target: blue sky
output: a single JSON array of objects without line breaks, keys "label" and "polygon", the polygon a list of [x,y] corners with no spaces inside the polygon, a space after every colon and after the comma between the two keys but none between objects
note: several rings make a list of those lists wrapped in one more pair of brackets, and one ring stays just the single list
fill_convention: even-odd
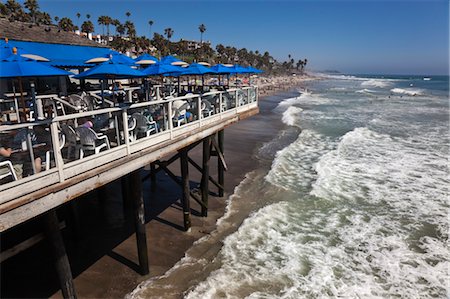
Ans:
[{"label": "blue sky", "polygon": [[[250,1],[191,1],[170,1],[130,0],[126,1],[98,0],[85,1],[81,0],[62,1],[40,0],[41,9],[48,12],[53,16],[70,17],[76,22],[76,12],[82,13],[81,22],[85,20],[85,16],[88,12],[96,22],[98,15],[109,15],[124,22],[126,19],[125,12],[131,12],[130,20],[134,22],[139,35],[149,35],[148,19],[155,21],[151,31],[163,33],[164,28],[171,27],[175,33],[172,40],[185,39],[200,39],[199,24],[204,23],[207,29],[203,38],[211,41],[214,46],[220,43],[250,50],[268,51],[278,60],[287,60],[290,53],[294,59],[308,58],[309,69],[318,70],[337,70],[347,73],[421,74],[448,74],[449,62],[449,0],[404,0],[392,1],[360,0],[273,1],[256,0]],[[101,27],[97,26],[97,31],[101,32]]]}]

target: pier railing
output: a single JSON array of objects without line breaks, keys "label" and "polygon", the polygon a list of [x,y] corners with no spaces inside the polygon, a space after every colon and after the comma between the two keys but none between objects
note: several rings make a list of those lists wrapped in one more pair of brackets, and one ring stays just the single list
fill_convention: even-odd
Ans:
[{"label": "pier railing", "polygon": [[[25,204],[36,199],[36,193],[45,187],[64,182],[113,161],[124,158],[156,144],[166,142],[184,135],[188,136],[191,131],[206,127],[253,109],[257,108],[258,94],[256,87],[244,87],[222,91],[214,91],[202,94],[189,94],[185,96],[132,104],[125,104],[121,106],[60,116],[48,119],[31,122],[0,126],[2,136],[15,136],[15,142],[20,144],[20,151],[24,161],[23,170],[25,175],[28,170],[29,175],[0,185],[0,214]],[[41,160],[41,166],[31,162],[38,158]],[[27,197],[32,193],[34,197]],[[32,166],[26,167],[25,163]]]}]

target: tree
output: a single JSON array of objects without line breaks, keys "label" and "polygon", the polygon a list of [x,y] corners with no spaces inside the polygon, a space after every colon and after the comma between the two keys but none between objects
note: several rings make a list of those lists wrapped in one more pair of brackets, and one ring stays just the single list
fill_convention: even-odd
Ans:
[{"label": "tree", "polygon": [[98,25],[101,25],[102,27],[102,36],[106,35],[105,34],[105,16],[99,16],[97,21]]},{"label": "tree", "polygon": [[17,1],[13,0],[8,0],[5,4],[5,9],[7,13],[8,19],[11,21],[21,21],[26,22],[30,21],[30,19],[29,15],[25,13],[21,6]]},{"label": "tree", "polygon": [[86,18],[89,20],[91,16],[90,14],[86,14]]},{"label": "tree", "polygon": [[88,20],[84,22],[83,23],[81,27],[82,31],[82,32],[86,32],[88,34],[94,31],[94,27],[93,23],[89,20]]},{"label": "tree", "polygon": [[203,38],[203,34],[206,30],[206,26],[204,24],[200,24],[202,25],[199,25],[199,30],[201,34],[201,43],[200,41],[201,45],[203,43],[202,36]]},{"label": "tree", "polygon": [[59,22],[58,25],[62,30],[67,31],[69,32],[74,31],[74,25],[71,19],[67,17],[63,17]]},{"label": "tree", "polygon": [[57,16],[55,16],[54,19],[57,24],[58,24],[59,20],[59,17]]},{"label": "tree", "polygon": [[126,30],[126,28],[122,23],[121,25],[120,21],[118,25],[116,25],[116,31],[121,37],[125,34]]},{"label": "tree", "polygon": [[131,15],[131,13],[130,12],[126,12],[126,13],[127,21]]},{"label": "tree", "polygon": [[107,34],[108,38],[110,35],[110,28],[109,26],[113,23],[113,19],[110,17],[109,16],[105,16],[104,21],[105,26],[106,24]]},{"label": "tree", "polygon": [[148,22],[149,26],[149,38],[151,38],[152,28],[152,27],[154,23],[154,21],[153,20],[149,20]]},{"label": "tree", "polygon": [[81,15],[79,12],[76,14],[77,20],[77,26],[79,26],[79,23]]},{"label": "tree", "polygon": [[37,0],[26,0],[24,3],[24,7],[28,9],[32,22],[35,23],[37,22],[36,15],[39,9],[39,4],[38,6]]},{"label": "tree", "polygon": [[172,28],[166,28],[165,30],[164,28],[164,33],[166,36],[169,42],[170,42],[171,37],[173,36],[174,32]]},{"label": "tree", "polygon": [[39,12],[39,10],[36,14],[37,23],[40,24],[46,25],[50,25],[52,24],[52,20],[50,15],[48,13],[44,12]]},{"label": "tree", "polygon": [[127,31],[127,33],[128,37],[132,38],[136,36],[136,32],[134,23],[130,21],[126,21],[124,25]]}]

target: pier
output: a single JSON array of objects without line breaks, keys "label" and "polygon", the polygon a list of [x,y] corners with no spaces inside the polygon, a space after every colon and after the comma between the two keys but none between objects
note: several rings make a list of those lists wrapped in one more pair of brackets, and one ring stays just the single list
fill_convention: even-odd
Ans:
[{"label": "pier", "polygon": [[[224,130],[227,126],[258,113],[258,91],[256,87],[251,86],[175,97],[158,97],[153,100],[135,103],[126,102],[122,105],[62,115],[56,113],[58,104],[69,101],[56,95],[41,96],[40,100],[54,108],[52,117],[34,121],[0,126],[0,133],[7,134],[16,131],[27,132],[25,153],[30,154],[30,162],[36,156],[42,156],[43,170],[38,172],[32,162],[31,174],[0,185],[0,232],[4,233],[38,218],[43,219],[45,231],[2,251],[2,261],[46,238],[50,241],[63,296],[67,298],[76,298],[76,291],[72,282],[72,274],[60,229],[72,225],[57,217],[58,208],[77,199],[84,194],[94,190],[101,192],[103,186],[118,179],[122,181],[123,204],[131,206],[135,218],[136,247],[139,263],[138,272],[143,275],[149,274],[148,247],[145,228],[145,210],[143,196],[142,180],[150,180],[154,189],[157,173],[164,172],[177,184],[182,192],[180,217],[185,231],[189,230],[191,224],[190,203],[193,199],[201,208],[200,217],[208,217],[208,195],[211,187],[217,188],[219,197],[224,195],[224,172],[227,167],[224,152]],[[189,184],[189,164],[201,173],[200,190],[192,190]],[[39,154],[39,136],[30,132],[41,132],[51,137],[43,154]],[[202,148],[202,162],[198,163],[189,157],[189,151],[197,146]],[[217,179],[211,176],[209,170],[211,156],[217,157]],[[181,175],[179,178],[170,170],[169,166],[175,167],[178,162]],[[143,178],[140,170],[145,167],[151,171]],[[93,128],[84,128],[87,119],[92,122]],[[99,98],[94,92],[90,97]]]}]

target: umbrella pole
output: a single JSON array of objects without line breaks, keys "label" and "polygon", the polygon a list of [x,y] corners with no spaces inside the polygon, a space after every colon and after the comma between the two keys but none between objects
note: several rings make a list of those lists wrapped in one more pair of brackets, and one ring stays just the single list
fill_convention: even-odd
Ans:
[{"label": "umbrella pole", "polygon": [[26,136],[27,140],[27,145],[29,152],[31,164],[32,166],[33,174],[35,174],[37,173],[37,169],[36,168],[34,155],[32,143],[30,132],[29,128],[27,126],[27,132]]},{"label": "umbrella pole", "polygon": [[[19,85],[19,89],[21,97],[21,104],[23,108],[23,112],[26,113],[26,105],[23,95],[23,90],[22,81],[20,77],[18,79]],[[18,117],[20,118],[20,114]]]},{"label": "umbrella pole", "polygon": [[21,122],[19,114],[19,110],[18,101],[16,95],[16,91],[14,81],[12,83],[14,98],[14,102],[16,114],[17,119],[18,123],[22,123]]}]

